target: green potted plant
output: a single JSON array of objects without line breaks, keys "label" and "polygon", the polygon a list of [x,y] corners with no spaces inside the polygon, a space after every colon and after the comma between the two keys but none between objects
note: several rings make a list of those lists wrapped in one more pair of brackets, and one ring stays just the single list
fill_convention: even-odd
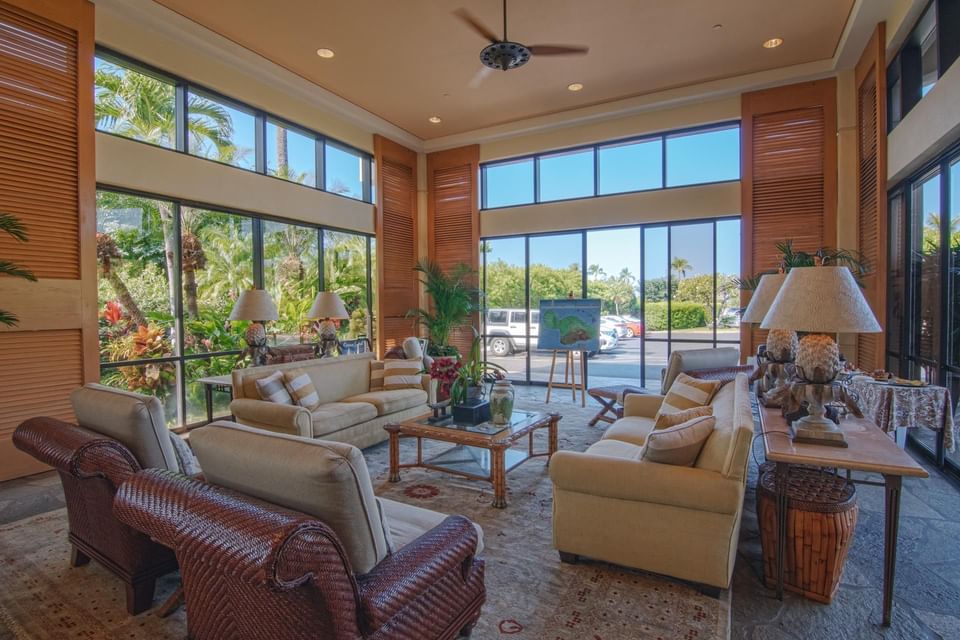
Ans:
[{"label": "green potted plant", "polygon": [[[0,231],[5,232],[17,241],[24,242],[28,241],[28,236],[25,225],[10,213],[0,213]],[[0,275],[16,277],[36,282],[36,278],[32,272],[21,266],[7,260],[0,258]],[[0,309],[0,324],[8,326],[17,326],[18,320],[15,314]]]},{"label": "green potted plant", "polygon": [[503,367],[483,360],[482,349],[482,338],[474,328],[474,337],[469,354],[462,360],[450,388],[451,404],[456,405],[481,399],[484,395],[485,389],[484,385],[503,378],[506,371]]},{"label": "green potted plant", "polygon": [[471,267],[461,262],[446,273],[437,263],[424,259],[413,269],[420,274],[420,282],[424,285],[432,303],[429,309],[410,309],[408,316],[415,317],[420,325],[427,329],[429,339],[428,354],[435,357],[460,355],[456,347],[449,344],[450,334],[456,328],[468,324],[471,314],[475,313],[480,307],[481,290],[473,286],[471,281],[475,273]]}]

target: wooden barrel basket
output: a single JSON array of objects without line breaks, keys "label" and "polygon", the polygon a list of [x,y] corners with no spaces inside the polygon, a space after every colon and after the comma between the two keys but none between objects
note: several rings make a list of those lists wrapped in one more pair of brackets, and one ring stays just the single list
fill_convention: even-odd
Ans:
[{"label": "wooden barrel basket", "polygon": [[[829,604],[837,590],[857,520],[858,510],[855,486],[842,477],[814,468],[792,467],[788,478],[787,499],[788,508],[784,576],[784,588],[818,602]],[[765,581],[768,588],[776,588],[776,540],[777,529],[775,475],[773,469],[763,465],[757,491],[757,509],[760,528]]]}]

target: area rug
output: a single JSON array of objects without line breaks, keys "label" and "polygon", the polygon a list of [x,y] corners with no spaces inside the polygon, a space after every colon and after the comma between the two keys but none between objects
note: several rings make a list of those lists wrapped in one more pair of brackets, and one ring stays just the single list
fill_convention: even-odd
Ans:
[{"label": "area rug", "polygon": [[[427,470],[404,470],[400,483],[387,483],[388,450],[385,443],[364,451],[378,495],[447,513],[463,513],[484,527],[487,601],[473,637],[481,640],[511,638],[518,640],[727,640],[730,634],[729,591],[717,599],[702,594],[692,586],[660,576],[589,561],[574,565],[561,564],[551,542],[552,489],[544,459],[530,460],[508,474],[508,508],[494,509],[489,485]],[[163,620],[149,612],[136,617],[126,616],[122,587],[95,562],[83,568],[69,569],[65,510],[59,510],[0,527],[0,557],[3,578],[0,593],[0,638],[33,639],[180,639],[186,636],[186,612],[182,609]],[[585,425],[596,409],[567,403],[551,403],[550,410],[561,412],[560,449],[582,450],[601,436],[603,430]],[[175,575],[158,584],[158,603],[176,587]],[[404,443],[400,458],[409,460],[415,454],[413,441]],[[531,396],[518,402],[523,409],[543,410]],[[426,456],[443,446],[425,446]],[[642,531],[637,532],[636,544],[643,544]],[[535,444],[546,447],[544,435]]]}]

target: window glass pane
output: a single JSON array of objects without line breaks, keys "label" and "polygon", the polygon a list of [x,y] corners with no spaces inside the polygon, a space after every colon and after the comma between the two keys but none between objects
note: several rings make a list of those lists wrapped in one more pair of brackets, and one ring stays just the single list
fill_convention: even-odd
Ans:
[{"label": "window glass pane", "polygon": [[[183,365],[185,373],[186,385],[186,418],[183,422],[187,425],[197,424],[206,421],[206,410],[205,385],[197,381],[202,378],[225,375],[230,373],[237,365],[237,355],[185,360]],[[212,397],[213,419],[230,417],[230,398],[229,394],[221,392],[213,392]]]},{"label": "window glass pane", "polygon": [[338,322],[338,336],[342,339],[352,339],[360,337],[369,337],[371,331],[368,323],[366,263],[366,237],[361,235],[330,231],[324,231],[324,268],[325,290],[337,293],[343,301],[350,318]]},{"label": "window glass pane", "polygon": [[328,141],[325,145],[325,173],[326,179],[325,190],[329,192],[360,200],[363,200],[363,164],[366,158],[358,153],[343,147],[338,146]]},{"label": "window glass pane", "polygon": [[[577,233],[561,235],[535,236],[529,239],[530,263],[530,309],[539,310],[541,300],[566,298],[571,294],[576,298],[582,298],[583,293],[582,280],[582,234]],[[530,379],[543,382],[548,381],[552,352],[535,350],[539,332],[539,324],[530,323],[531,354],[530,365]],[[560,358],[555,372],[556,380],[563,375],[563,358]]]},{"label": "window glass pane", "polygon": [[132,70],[115,62],[96,57],[95,62],[95,119],[96,129],[174,149],[176,143],[175,106],[175,84]]},{"label": "window glass pane", "polygon": [[190,91],[188,95],[188,149],[191,154],[250,170],[255,170],[255,118],[253,114],[234,105],[198,92]]},{"label": "window glass pane", "polygon": [[660,371],[666,364],[668,345],[666,341],[668,337],[667,326],[667,278],[669,259],[669,251],[666,227],[653,227],[644,229],[644,245],[643,250],[644,272],[643,292],[644,300],[644,317],[645,387],[655,391],[660,389]]},{"label": "window glass pane", "polygon": [[950,167],[950,178],[949,183],[951,187],[949,197],[950,218],[949,223],[949,245],[948,249],[949,267],[949,281],[951,306],[949,310],[949,359],[950,363],[956,366],[960,366],[960,160],[956,160]]},{"label": "window glass pane", "polygon": [[592,148],[586,150],[543,156],[539,159],[540,202],[594,196],[594,152]]},{"label": "window glass pane", "polygon": [[740,241],[740,219],[717,221],[716,226],[716,248],[717,280],[716,284],[717,340],[740,343],[739,327],[740,319],[740,292],[737,282],[741,272],[740,265],[741,252]]},{"label": "window glass pane", "polygon": [[272,336],[271,344],[280,345],[297,344],[306,341],[312,341],[306,316],[318,290],[319,284],[318,231],[314,228],[269,221],[263,221],[264,285],[277,307],[279,319],[267,326],[268,334]]},{"label": "window glass pane", "polygon": [[485,165],[483,172],[484,186],[486,197],[485,208],[492,208],[532,203],[534,199],[534,179],[533,158],[496,164]]},{"label": "window glass pane", "polygon": [[672,282],[672,295],[670,316],[671,338],[687,340],[713,340],[714,306],[715,308],[713,255],[714,248],[713,223],[673,225],[671,231],[671,254],[670,263]]},{"label": "window glass pane", "polygon": [[148,364],[102,367],[100,383],[110,387],[157,397],[163,406],[166,427],[177,427],[182,422],[178,419],[177,404],[177,365],[173,362],[161,362]]},{"label": "window glass pane", "polygon": [[606,194],[662,188],[662,141],[658,139],[604,146],[599,148],[599,194]]},{"label": "window glass pane", "polygon": [[237,350],[244,348],[243,333],[249,323],[244,321],[228,322],[227,319],[240,292],[253,286],[253,253],[252,220],[246,217],[187,207],[182,207],[181,213],[183,307],[185,332],[184,341],[185,354]]},{"label": "window glass pane", "polygon": [[99,332],[101,361],[112,362],[167,357],[175,355],[174,314],[175,291],[171,289],[172,264],[168,264],[166,247],[175,247],[173,223],[173,203],[106,191],[97,191],[97,233]]},{"label": "window glass pane", "polygon": [[523,238],[505,238],[481,242],[481,249],[486,267],[484,275],[485,289],[486,320],[483,327],[486,346],[486,356],[489,361],[506,368],[509,379],[526,381],[527,325],[510,325],[510,315],[512,310],[525,311],[525,290],[526,284],[525,261],[525,243]]},{"label": "window glass pane", "polygon": [[274,123],[269,120],[266,124],[266,168],[268,174],[310,186],[316,186],[316,142],[314,138]]},{"label": "window glass pane", "polygon": [[668,187],[740,179],[740,130],[738,126],[728,128],[674,135],[667,138],[666,159],[666,178]]},{"label": "window glass pane", "polygon": [[938,360],[939,349],[941,302],[942,295],[940,273],[941,248],[940,235],[940,175],[936,174],[913,186],[913,260],[914,296],[913,314],[917,327],[913,336],[916,346],[914,351],[921,359]]},{"label": "window glass pane", "polygon": [[[590,360],[589,372],[590,386],[622,384],[640,385],[640,347],[643,330],[640,307],[641,233],[639,228],[592,231],[587,233],[587,297],[600,299],[603,323],[601,327],[607,335],[607,343],[601,343],[601,351]],[[611,327],[616,336],[616,346],[610,338]]]}]

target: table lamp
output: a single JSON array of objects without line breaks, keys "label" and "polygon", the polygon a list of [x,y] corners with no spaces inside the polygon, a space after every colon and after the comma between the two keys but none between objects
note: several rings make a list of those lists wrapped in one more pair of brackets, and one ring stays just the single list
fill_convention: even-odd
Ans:
[{"label": "table lamp", "polygon": [[[789,374],[786,364],[794,361],[798,342],[796,331],[784,329],[771,329],[768,333],[763,351],[758,354],[758,374],[759,378],[758,399],[766,406],[780,406],[780,399],[785,392]],[[742,322],[758,324],[762,322],[786,278],[786,273],[782,271],[775,274],[766,274],[762,276],[741,318]]]},{"label": "table lamp", "polygon": [[841,370],[838,346],[830,334],[843,333],[879,333],[881,327],[850,270],[845,266],[794,267],[788,274],[760,327],[767,329],[788,329],[808,333],[799,342],[795,363],[803,398],[808,404],[808,415],[795,422],[795,440],[845,446],[843,432],[825,414],[824,402],[833,399],[832,383]]},{"label": "table lamp", "polygon": [[322,291],[317,294],[311,307],[306,316],[308,320],[321,320],[318,324],[318,331],[324,356],[330,356],[332,347],[337,341],[337,326],[332,320],[348,319],[349,315],[342,300],[337,293],[326,291]]},{"label": "table lamp", "polygon": [[231,321],[246,320],[251,322],[245,333],[245,338],[255,366],[264,364],[266,341],[266,334],[264,322],[278,320],[278,311],[268,292],[262,289],[249,289],[241,292],[228,318]]}]

